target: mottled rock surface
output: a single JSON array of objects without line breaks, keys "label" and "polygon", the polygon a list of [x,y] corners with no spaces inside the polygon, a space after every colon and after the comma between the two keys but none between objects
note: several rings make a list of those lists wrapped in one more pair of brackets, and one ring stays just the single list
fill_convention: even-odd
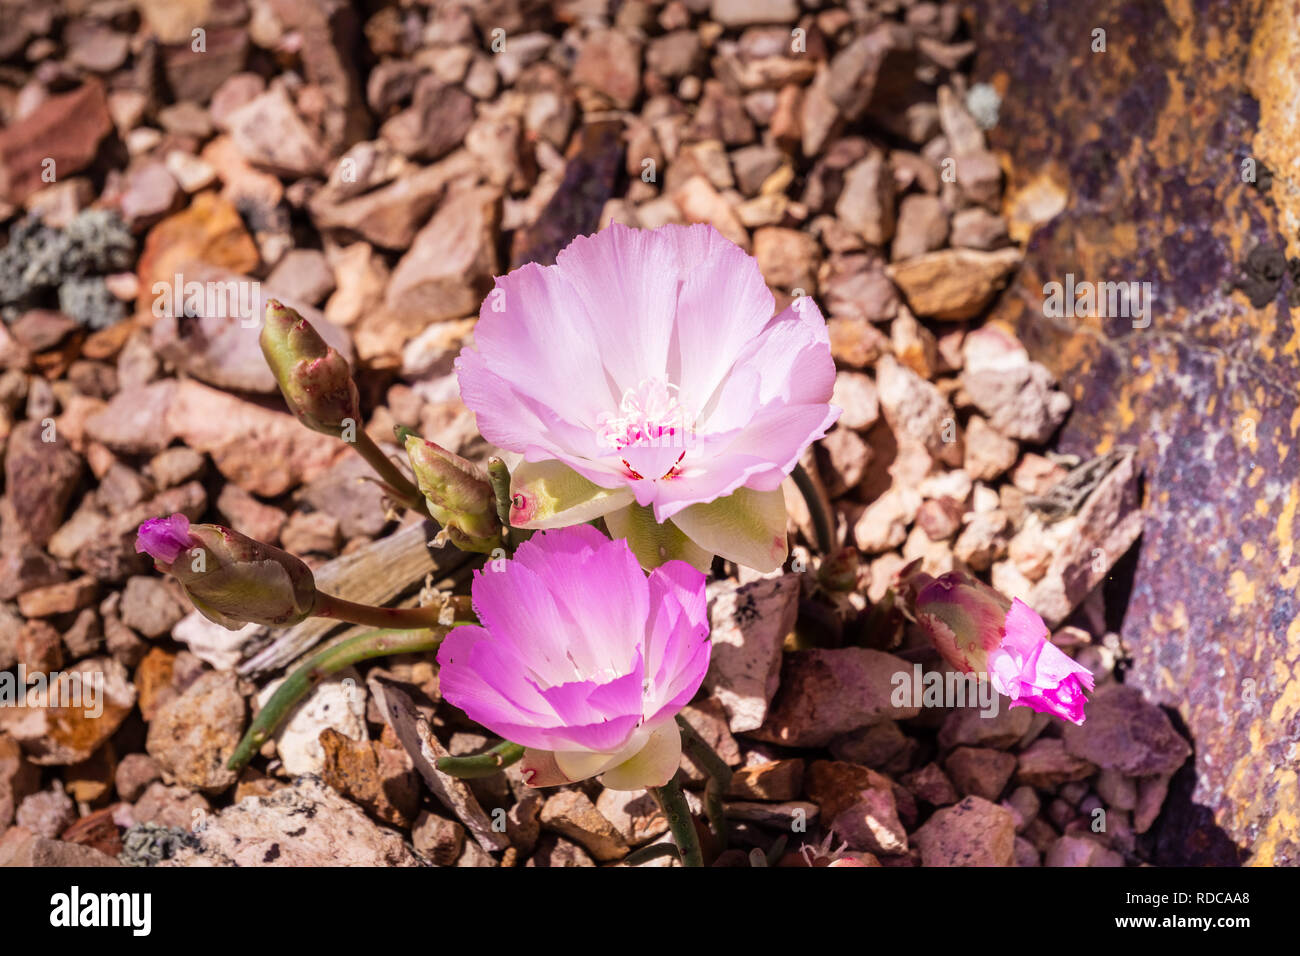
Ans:
[{"label": "mottled rock surface", "polygon": [[[1008,160],[1012,238],[1032,240],[1019,276],[994,313],[1015,327],[1032,354],[1057,376],[1076,406],[1059,439],[1063,449],[1087,456],[1126,442],[1138,445],[1148,510],[1122,634],[1135,659],[1126,680],[1179,712],[1198,750],[1194,778],[1168,815],[1170,832],[1157,857],[1169,863],[1235,862],[1243,853],[1260,865],[1300,862],[1300,779],[1295,770],[1295,733],[1300,711],[1300,571],[1293,560],[1300,536],[1294,517],[1300,493],[1295,471],[1300,355],[1294,347],[1295,283],[1286,276],[1285,258],[1300,251],[1296,238],[1295,78],[1300,52],[1289,4],[1210,1],[1192,10],[1176,4],[1135,6],[1113,1],[1043,11],[1029,0],[979,1],[975,76],[1005,95],[989,144]],[[1148,316],[1045,317],[1045,283],[1075,280],[1151,282],[1154,298]],[[1092,30],[1107,23],[1106,52],[1090,52]],[[1096,116],[1096,127],[1080,136],[1080,113]],[[1206,71],[1206,49],[1215,49],[1216,69]],[[1247,159],[1257,166],[1252,182],[1242,172]],[[1063,56],[1059,37],[1078,38]]]}]

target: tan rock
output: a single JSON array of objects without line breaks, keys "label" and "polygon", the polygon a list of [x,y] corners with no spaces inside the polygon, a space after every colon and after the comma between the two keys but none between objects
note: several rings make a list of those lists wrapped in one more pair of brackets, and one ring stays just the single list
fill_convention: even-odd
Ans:
[{"label": "tan rock", "polygon": [[98,657],[84,660],[64,670],[65,678],[45,697],[33,686],[26,695],[27,706],[20,708],[0,708],[0,731],[6,731],[21,744],[29,762],[39,765],[69,765],[88,759],[117,729],[135,704],[136,693],[123,666],[112,658]]},{"label": "tan rock", "polygon": [[861,431],[869,429],[878,420],[880,408],[876,383],[868,376],[859,372],[839,371],[836,376],[831,402],[843,410],[838,422],[841,427]]},{"label": "tan rock", "polygon": [[1014,864],[1015,818],[1011,812],[977,796],[968,796],[954,806],[938,810],[913,836],[924,866],[1010,866]]},{"label": "tan rock", "polygon": [[964,320],[978,316],[991,301],[1021,260],[1021,253],[1016,249],[1010,248],[989,252],[967,249],[950,249],[933,252],[888,266],[886,272],[901,290],[908,304],[917,315],[942,320]]},{"label": "tan rock", "polygon": [[788,801],[797,799],[802,793],[804,770],[804,760],[795,758],[790,758],[743,766],[735,771],[727,795],[732,798],[747,800]]},{"label": "tan rock", "polygon": [[728,239],[748,251],[751,245],[748,233],[740,221],[735,210],[703,175],[696,175],[687,180],[671,196],[684,221],[709,223]]},{"label": "tan rock", "polygon": [[160,765],[165,781],[208,793],[219,793],[234,784],[237,774],[225,766],[243,734],[246,706],[238,692],[235,675],[210,672],[200,677],[181,695],[163,706],[150,724],[146,747],[149,753]]},{"label": "tan rock", "polygon": [[753,237],[753,252],[762,274],[769,285],[794,295],[794,290],[801,289],[803,295],[815,295],[817,290],[816,279],[820,258],[820,245],[808,232],[771,226],[757,229]]},{"label": "tan rock", "polygon": [[884,245],[893,237],[895,228],[894,183],[892,170],[883,151],[873,150],[845,173],[843,187],[835,207],[836,216],[846,225],[861,235],[866,242],[873,245]]},{"label": "tan rock", "polygon": [[628,853],[628,845],[614,825],[599,812],[594,804],[582,792],[574,790],[562,790],[548,798],[542,808],[540,818],[542,826],[569,838],[581,845],[597,860],[604,862],[620,859]]},{"label": "tan rock", "polygon": [[968,421],[964,434],[964,470],[974,479],[980,481],[991,481],[1003,474],[1015,464],[1019,453],[1019,446],[1015,441],[1000,434],[982,416],[972,415]]},{"label": "tan rock", "polygon": [[500,210],[500,193],[493,187],[483,187],[463,191],[448,198],[416,237],[410,249],[394,269],[385,297],[385,306],[392,320],[406,324],[411,330],[408,338],[429,323],[476,313],[499,270],[495,229]]},{"label": "tan rock", "polygon": [[416,866],[420,862],[398,833],[371,822],[362,810],[317,779],[306,777],[267,796],[251,796],[207,818],[206,825],[197,831],[198,848],[186,848],[162,865],[169,866],[227,865],[258,866]]}]

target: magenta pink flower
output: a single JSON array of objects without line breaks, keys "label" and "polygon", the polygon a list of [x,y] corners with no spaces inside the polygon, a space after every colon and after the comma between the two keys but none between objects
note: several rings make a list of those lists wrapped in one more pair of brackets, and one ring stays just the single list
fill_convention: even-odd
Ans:
[{"label": "magenta pink flower", "polygon": [[716,553],[766,572],[786,558],[785,512],[781,484],[808,445],[825,434],[840,412],[829,404],[835,373],[825,323],[813,299],[805,296],[773,318],[774,300],[753,258],[707,225],[667,226],[649,232],[615,224],[600,233],[575,239],[549,268],[528,264],[500,279],[481,309],[474,348],[464,349],[457,361],[462,397],[488,441],[525,457],[512,479],[512,525],[528,528],[556,528],[604,516],[612,534],[626,538],[645,568],[676,556],[704,568]]},{"label": "magenta pink flower", "polygon": [[606,788],[629,790],[665,785],[677,769],[682,744],[673,716],[695,695],[707,669],[710,651],[703,575],[683,562],[669,561],[646,577],[624,540],[610,540],[588,524],[542,533],[519,546],[514,559],[491,562],[473,578],[472,599],[481,624],[453,628],[439,650],[441,694],[478,723],[527,748],[522,766],[526,782],[533,786],[555,785],[600,774]]},{"label": "magenta pink flower", "polygon": [[135,549],[137,553],[148,553],[159,565],[168,566],[173,564],[180,554],[192,547],[189,522],[185,515],[177,513],[167,517],[160,517],[147,520],[138,527]]},{"label": "magenta pink flower", "polygon": [[995,689],[1013,700],[1011,706],[1026,706],[1082,725],[1085,719],[1086,691],[1094,688],[1094,675],[1050,642],[1048,629],[1038,614],[1018,599],[1009,602],[999,592],[961,572],[950,572],[935,579],[923,573],[912,574],[901,589],[910,602],[914,617],[946,660],[963,673],[988,673]]},{"label": "magenta pink flower", "polygon": [[1080,725],[1086,720],[1084,689],[1091,691],[1094,686],[1094,675],[1050,642],[1048,630],[1040,616],[1019,599],[1015,599],[1005,618],[1003,639],[999,647],[988,656],[989,675],[996,690],[1012,699],[1012,706],[1027,706],[1038,712],[1053,714]]}]

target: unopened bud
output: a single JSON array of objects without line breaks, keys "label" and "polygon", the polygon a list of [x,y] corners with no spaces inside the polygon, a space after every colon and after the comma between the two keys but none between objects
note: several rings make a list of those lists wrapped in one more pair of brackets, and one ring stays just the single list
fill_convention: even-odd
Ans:
[{"label": "unopened bud", "polygon": [[348,424],[359,421],[359,396],[347,360],[324,341],[312,326],[294,310],[273,299],[268,301],[265,322],[259,340],[262,351],[291,411],[308,428],[340,438]]},{"label": "unopened bud", "polygon": [[317,602],[313,573],[301,560],[279,549],[220,526],[203,524],[191,526],[183,514],[146,521],[138,531],[136,551],[151,554],[160,568],[178,579],[197,610],[213,622],[236,631],[249,622],[277,627],[295,624],[310,616]]},{"label": "unopened bud", "polygon": [[952,666],[965,673],[986,672],[988,655],[1000,646],[1006,616],[1011,602],[989,586],[961,572],[954,571],[935,578],[921,572],[911,575],[901,589],[910,612],[930,637],[935,647]]},{"label": "unopened bud", "polygon": [[488,553],[501,544],[501,525],[497,514],[495,496],[489,480],[474,464],[436,444],[408,434],[406,448],[420,492],[426,497],[430,513],[443,527],[450,541],[462,550]]}]

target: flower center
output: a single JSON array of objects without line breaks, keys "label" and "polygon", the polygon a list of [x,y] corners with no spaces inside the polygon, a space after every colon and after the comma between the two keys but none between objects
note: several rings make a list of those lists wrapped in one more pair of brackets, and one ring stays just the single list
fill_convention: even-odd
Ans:
[{"label": "flower center", "polygon": [[694,424],[688,420],[687,411],[680,399],[677,386],[658,378],[645,380],[624,392],[617,413],[601,413],[597,423],[600,443],[619,456],[633,478],[656,477],[670,477],[684,456],[694,434]]}]

